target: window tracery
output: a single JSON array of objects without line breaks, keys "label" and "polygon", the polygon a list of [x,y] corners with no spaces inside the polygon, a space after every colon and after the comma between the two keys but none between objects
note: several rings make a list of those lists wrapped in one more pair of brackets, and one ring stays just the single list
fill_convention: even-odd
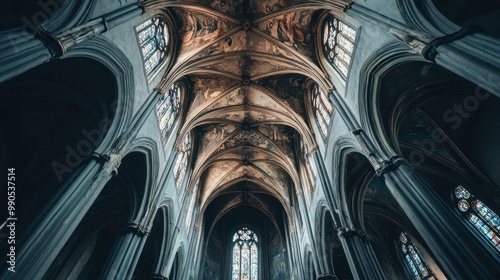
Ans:
[{"label": "window tracery", "polygon": [[413,279],[418,280],[426,279],[430,280],[434,280],[435,278],[432,272],[428,266],[425,262],[418,250],[411,240],[405,232],[401,232],[399,238],[400,247],[400,251],[403,257],[405,265],[408,270],[412,276]]},{"label": "window tracery", "polygon": [[464,217],[470,222],[479,233],[482,236],[500,253],[500,217],[480,200],[474,197],[467,189],[462,186],[457,186],[454,191],[454,194],[458,209],[462,215]]},{"label": "window tracery", "polygon": [[147,76],[152,75],[154,71],[158,69],[163,62],[167,59],[169,43],[169,36],[166,22],[160,17],[156,17],[148,20],[136,27],[136,32],[138,41],[141,51],[144,66]]},{"label": "window tracery", "polygon": [[354,44],[356,39],[356,30],[350,27],[342,21],[330,16],[326,21],[323,28],[323,51],[325,56],[329,62],[341,75],[345,79],[348,73],[354,48]]},{"label": "window tracery", "polygon": [[329,134],[329,126],[331,121],[331,117],[334,109],[332,104],[328,98],[326,94],[318,85],[314,84],[311,88],[311,93],[315,116],[316,122],[320,129],[323,138],[327,138]]},{"label": "window tracery", "polygon": [[245,279],[252,280],[258,280],[258,250],[257,246],[258,240],[257,235],[251,230],[246,227],[243,227],[236,232],[233,236],[232,245],[232,270],[231,274],[232,276],[231,280],[241,280]]},{"label": "window tracery", "polygon": [[177,84],[173,84],[166,94],[162,96],[158,102],[156,109],[156,113],[161,136],[163,144],[166,144],[170,135],[172,129],[176,119],[179,113],[180,99],[180,86]]}]

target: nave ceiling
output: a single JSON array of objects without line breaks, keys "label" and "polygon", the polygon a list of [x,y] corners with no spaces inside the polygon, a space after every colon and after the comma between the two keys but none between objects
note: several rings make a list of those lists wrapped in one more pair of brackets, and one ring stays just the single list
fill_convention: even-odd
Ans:
[{"label": "nave ceiling", "polygon": [[[280,203],[285,212],[289,212],[292,194],[302,191],[299,162],[303,159],[302,152],[309,153],[316,149],[316,145],[310,122],[311,106],[308,88],[315,83],[326,91],[332,87],[318,61],[316,35],[317,23],[327,10],[340,5],[326,1],[226,1],[216,0],[211,1],[192,1],[170,2],[166,5],[176,22],[174,38],[179,37],[168,79],[163,81],[165,86],[181,79],[188,85],[187,112],[177,138],[176,146],[179,150],[188,133],[194,136],[193,172],[187,186],[189,192],[198,187],[200,191],[199,202],[202,214],[211,202],[218,197],[224,197],[225,207],[251,204],[265,213],[270,200],[264,196],[272,195]],[[242,199],[243,194],[252,199]],[[302,142],[306,148],[302,149]]]}]

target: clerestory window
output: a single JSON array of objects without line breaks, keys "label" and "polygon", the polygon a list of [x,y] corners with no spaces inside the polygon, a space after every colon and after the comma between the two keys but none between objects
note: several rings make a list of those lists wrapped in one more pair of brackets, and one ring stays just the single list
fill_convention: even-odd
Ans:
[{"label": "clerestory window", "polygon": [[500,253],[500,217],[491,209],[480,200],[476,198],[463,186],[457,186],[454,191],[454,196],[457,208],[462,215],[475,229],[478,234]]},{"label": "clerestory window", "polygon": [[351,64],[351,59],[354,49],[354,45],[356,38],[356,30],[355,30],[342,21],[333,17],[329,17],[326,21],[323,28],[323,40],[322,44],[323,48],[323,53],[329,62],[340,74],[346,80]]},{"label": "clerestory window", "polygon": [[141,54],[146,74],[148,78],[151,78],[159,67],[167,60],[169,43],[169,38],[168,29],[164,20],[160,17],[156,17],[150,19],[135,28],[139,45],[141,50]]}]

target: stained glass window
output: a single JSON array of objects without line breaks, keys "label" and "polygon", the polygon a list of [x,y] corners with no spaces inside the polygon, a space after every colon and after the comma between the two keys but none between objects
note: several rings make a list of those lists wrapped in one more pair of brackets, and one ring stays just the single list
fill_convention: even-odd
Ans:
[{"label": "stained glass window", "polygon": [[149,76],[167,59],[169,39],[168,29],[164,20],[159,17],[149,19],[135,28],[141,52],[146,73]]},{"label": "stained glass window", "polygon": [[331,117],[333,113],[333,106],[328,98],[326,93],[322,89],[318,87],[315,83],[311,88],[311,92],[316,122],[320,129],[322,135],[325,139],[329,133],[329,126],[331,121]]},{"label": "stained glass window", "polygon": [[257,235],[251,230],[246,227],[243,227],[234,234],[232,242],[233,247],[232,254],[232,270],[231,274],[232,276],[232,280],[258,280],[258,247],[257,249],[258,240]]},{"label": "stained glass window", "polygon": [[177,157],[174,167],[174,176],[177,189],[180,190],[185,175],[191,148],[191,139],[190,134],[188,134],[182,143],[180,152]]},{"label": "stained glass window", "polygon": [[180,96],[180,86],[177,84],[173,84],[166,94],[162,96],[158,102],[156,109],[156,113],[157,117],[162,140],[164,144],[166,144],[169,136],[179,112]]},{"label": "stained glass window", "polygon": [[480,200],[476,198],[463,186],[459,186],[454,189],[455,200],[457,204],[457,207],[462,215],[470,222],[479,233],[482,236],[500,253],[500,217]]},{"label": "stained glass window", "polygon": [[354,50],[354,45],[356,37],[356,31],[341,21],[333,17],[327,19],[323,29],[323,51],[325,56],[329,62],[341,75],[345,79],[348,73],[351,61],[352,54]]},{"label": "stained glass window", "polygon": [[403,256],[405,266],[411,274],[413,279],[418,280],[427,279],[431,280],[435,279],[434,275],[425,262],[421,256],[418,250],[406,233],[401,232],[399,238],[400,247],[400,251]]}]

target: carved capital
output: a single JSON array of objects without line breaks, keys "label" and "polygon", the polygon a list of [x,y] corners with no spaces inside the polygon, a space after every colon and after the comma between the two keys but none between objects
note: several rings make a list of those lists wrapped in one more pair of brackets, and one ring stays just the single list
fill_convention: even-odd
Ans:
[{"label": "carved capital", "polygon": [[339,237],[346,238],[351,238],[355,236],[356,236],[363,240],[364,242],[368,243],[371,241],[370,240],[366,233],[362,231],[358,230],[354,228],[347,228],[343,227],[345,228],[338,228],[337,230],[337,234]]},{"label": "carved capital", "polygon": [[397,167],[403,164],[404,164],[405,160],[402,158],[395,156],[388,160],[384,160],[380,165],[380,166],[376,171],[376,175],[379,177],[383,176],[385,173],[390,172],[396,169],[397,169]]}]

